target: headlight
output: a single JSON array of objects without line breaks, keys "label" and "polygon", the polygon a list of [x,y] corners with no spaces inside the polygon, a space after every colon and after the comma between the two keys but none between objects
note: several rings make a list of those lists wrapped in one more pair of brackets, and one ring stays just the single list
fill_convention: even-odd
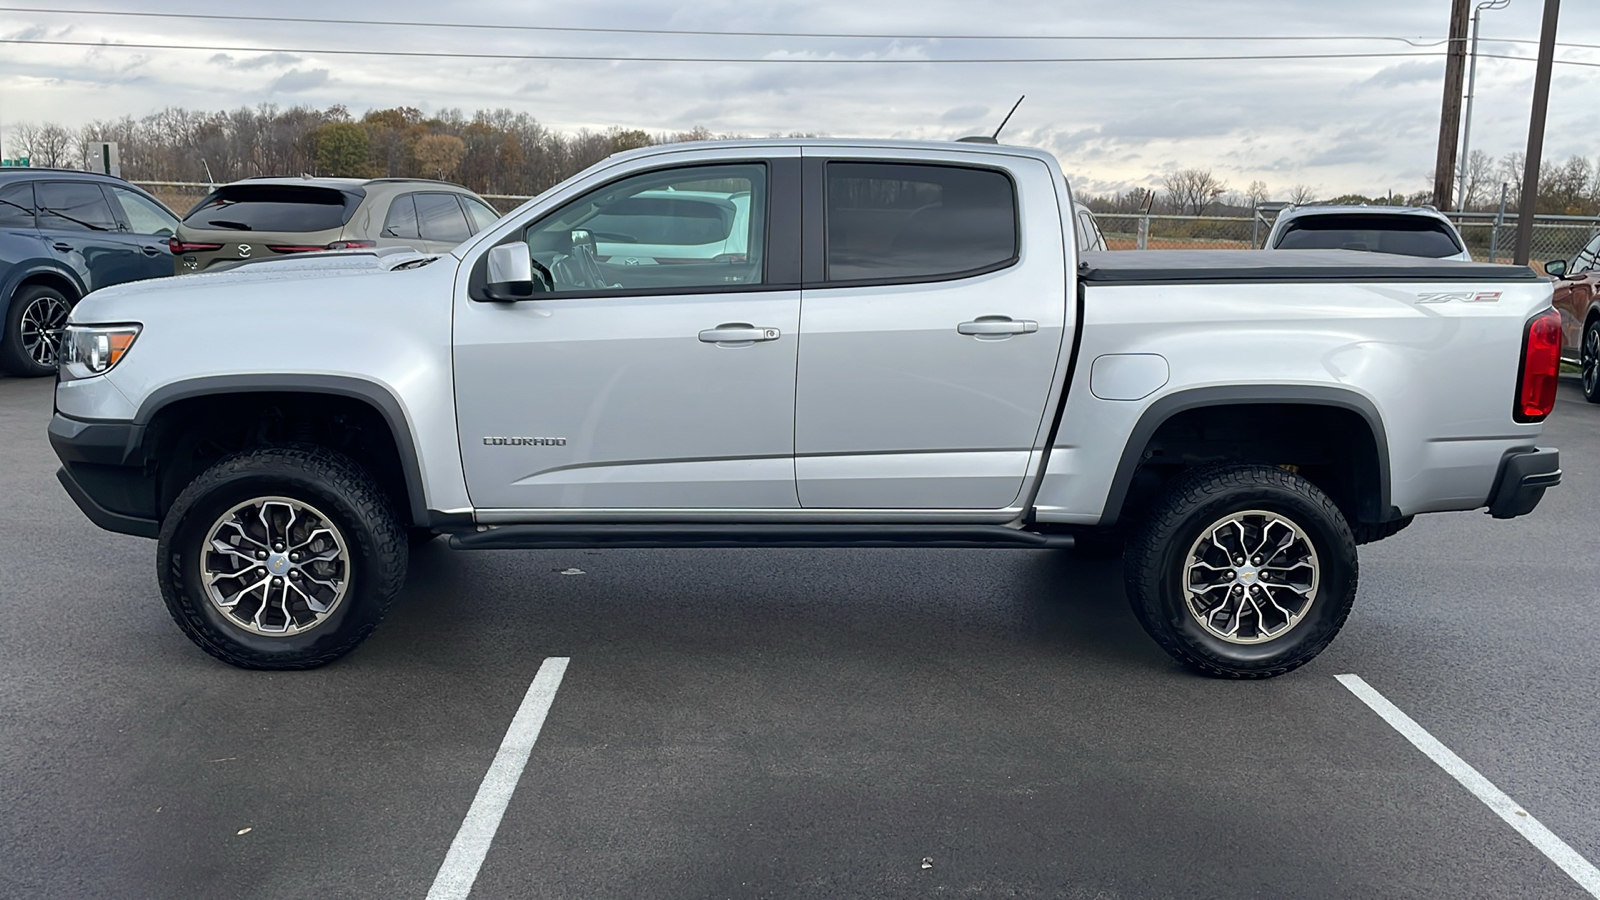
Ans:
[{"label": "headlight", "polygon": [[128,352],[142,327],[137,325],[91,326],[69,325],[63,334],[59,376],[64,381],[91,377],[103,374],[116,365]]}]

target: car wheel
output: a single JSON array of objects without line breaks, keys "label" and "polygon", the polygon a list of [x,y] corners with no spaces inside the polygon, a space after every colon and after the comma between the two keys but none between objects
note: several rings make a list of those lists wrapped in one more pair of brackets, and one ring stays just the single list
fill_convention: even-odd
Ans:
[{"label": "car wheel", "polygon": [[10,374],[25,377],[39,377],[54,374],[56,370],[61,338],[74,301],[59,289],[46,285],[30,285],[16,292],[7,311],[3,337],[0,341],[0,367]]},{"label": "car wheel", "polygon": [[252,669],[307,669],[333,662],[359,645],[380,622],[405,579],[407,560],[406,532],[395,519],[389,499],[371,476],[347,458],[322,448],[295,446],[263,449],[224,458],[195,479],[177,498],[164,520],[158,543],[158,577],[164,600],[177,625],[204,651],[232,665]]},{"label": "car wheel", "polygon": [[1312,659],[1332,641],[1351,611],[1358,580],[1357,552],[1350,528],[1332,500],[1301,476],[1270,466],[1243,465],[1195,471],[1177,480],[1131,539],[1124,557],[1127,591],[1134,613],[1149,634],[1174,658],[1207,675],[1230,678],[1265,678],[1287,673]]},{"label": "car wheel", "polygon": [[1582,385],[1585,397],[1591,403],[1600,403],[1600,318],[1594,318],[1587,323],[1584,330],[1580,354],[1580,362]]}]

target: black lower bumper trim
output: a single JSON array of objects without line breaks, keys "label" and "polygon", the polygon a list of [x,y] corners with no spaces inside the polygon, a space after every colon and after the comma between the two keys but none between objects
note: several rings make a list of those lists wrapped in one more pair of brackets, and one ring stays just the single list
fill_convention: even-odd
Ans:
[{"label": "black lower bumper trim", "polygon": [[837,548],[850,547],[929,547],[1048,549],[1073,547],[1073,537],[1065,534],[1040,534],[997,525],[874,525],[654,524],[650,525],[536,524],[498,526],[478,533],[453,535],[450,544],[458,549],[582,549],[605,548],[772,547]]},{"label": "black lower bumper trim", "polygon": [[57,473],[57,477],[69,495],[81,510],[93,523],[106,530],[142,537],[155,538],[159,535],[160,523],[155,520],[126,515],[109,510],[99,504],[72,477],[64,466]]},{"label": "black lower bumper trim", "polygon": [[1495,518],[1501,519],[1518,517],[1529,513],[1538,505],[1546,489],[1559,484],[1562,476],[1559,460],[1559,452],[1553,448],[1538,448],[1529,450],[1513,451],[1503,460],[1494,490],[1489,498],[1489,513]]}]

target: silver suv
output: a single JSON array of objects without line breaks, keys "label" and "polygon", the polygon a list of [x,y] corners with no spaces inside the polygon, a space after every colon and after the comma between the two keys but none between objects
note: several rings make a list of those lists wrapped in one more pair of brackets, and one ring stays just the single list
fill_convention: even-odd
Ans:
[{"label": "silver suv", "polygon": [[203,271],[216,264],[314,251],[395,247],[406,247],[430,253],[444,253],[499,219],[499,213],[475,193],[459,185],[438,181],[398,178],[363,179],[302,177],[298,178],[254,178],[222,186],[201,200],[183,219],[169,243],[177,275]]},{"label": "silver suv", "polygon": [[1312,206],[1287,208],[1277,218],[1265,244],[1266,249],[1347,249],[1439,259],[1473,261],[1457,229],[1444,215],[1430,207],[1359,206]]}]

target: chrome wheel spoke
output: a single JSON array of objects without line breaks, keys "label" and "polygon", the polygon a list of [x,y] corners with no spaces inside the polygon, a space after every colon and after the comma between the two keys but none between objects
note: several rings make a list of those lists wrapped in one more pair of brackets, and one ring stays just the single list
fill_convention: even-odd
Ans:
[{"label": "chrome wheel spoke", "polygon": [[201,550],[202,581],[211,603],[234,625],[259,636],[286,637],[302,633],[327,621],[349,591],[350,550],[339,528],[321,511],[302,501],[284,497],[260,497],[237,505],[216,519]]},{"label": "chrome wheel spoke", "polygon": [[1315,600],[1321,563],[1307,534],[1289,518],[1269,511],[1251,510],[1228,515],[1204,529],[1189,549],[1184,576],[1185,603],[1193,619],[1213,637],[1233,643],[1258,643],[1280,637],[1302,621]]}]

